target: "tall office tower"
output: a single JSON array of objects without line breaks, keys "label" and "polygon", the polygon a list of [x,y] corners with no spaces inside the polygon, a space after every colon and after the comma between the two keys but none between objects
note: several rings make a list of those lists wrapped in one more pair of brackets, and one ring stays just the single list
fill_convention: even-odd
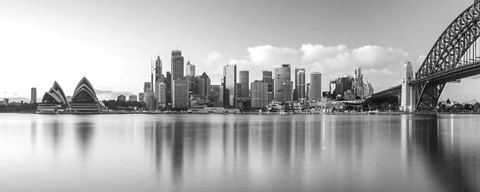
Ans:
[{"label": "tall office tower", "polygon": [[188,61],[185,68],[185,76],[193,76],[191,77],[195,76],[195,65],[191,64],[190,61]]},{"label": "tall office tower", "polygon": [[144,93],[147,93],[150,88],[151,90],[151,82],[144,82]]},{"label": "tall office tower", "polygon": [[135,95],[130,95],[128,100],[133,102],[137,101],[137,96]]},{"label": "tall office tower", "polygon": [[172,102],[172,77],[171,72],[166,72],[166,77],[165,81],[166,87],[166,102],[167,106],[171,106]]},{"label": "tall office tower", "polygon": [[295,94],[294,99],[298,101],[301,101],[305,99],[305,88],[306,84],[305,75],[305,69],[301,68],[297,68],[296,70],[295,68]]},{"label": "tall office tower", "polygon": [[31,99],[30,103],[32,103],[32,104],[37,102],[37,91],[35,87],[32,87],[31,90]]},{"label": "tall office tower", "polygon": [[165,108],[167,103],[166,102],[166,84],[162,82],[156,84],[158,91],[156,94],[157,100],[158,105],[156,106],[159,108]]},{"label": "tall office tower", "polygon": [[155,109],[155,100],[154,93],[152,89],[148,89],[150,90],[147,90],[145,97],[146,109],[149,111],[154,111]]},{"label": "tall office tower", "polygon": [[184,57],[182,56],[182,52],[179,50],[173,50],[172,52],[171,65],[171,69],[172,79],[171,77],[172,82],[175,80],[181,80],[184,76]]},{"label": "tall office tower", "polygon": [[309,101],[310,101],[310,95],[309,97],[310,93],[310,89],[311,85],[312,84],[308,83],[306,85],[306,100]]},{"label": "tall office tower", "polygon": [[205,101],[207,101],[207,95],[210,88],[211,81],[208,75],[204,72],[198,79],[197,90],[197,94]]},{"label": "tall office tower", "polygon": [[223,99],[225,108],[226,107],[235,107],[236,102],[237,84],[237,75],[236,77],[237,71],[237,66],[235,65],[229,65],[231,64],[224,66],[223,75],[223,89],[224,99]]},{"label": "tall office tower", "polygon": [[173,80],[172,90],[173,96],[172,94],[173,100],[173,105],[172,107],[176,109],[185,109],[189,108],[189,84],[190,86],[189,80],[175,80],[174,82]]},{"label": "tall office tower", "polygon": [[284,93],[285,99],[284,103],[285,102],[293,101],[293,91],[294,85],[293,81],[286,81],[284,84],[284,88],[282,88],[286,91]]},{"label": "tall office tower", "polygon": [[266,108],[269,102],[268,99],[268,83],[263,81],[258,81],[258,80],[251,83],[251,107],[254,108]]},{"label": "tall office tower", "polygon": [[240,97],[249,97],[249,71],[240,71],[239,74],[239,81],[241,85]]},{"label": "tall office tower", "polygon": [[139,93],[139,97],[138,95],[139,99],[139,102],[142,102],[140,103],[145,102],[145,93]]},{"label": "tall office tower", "polygon": [[262,71],[262,80],[268,84],[268,92],[272,92],[273,86],[272,71],[271,71],[266,70]]},{"label": "tall office tower", "polygon": [[346,77],[340,77],[333,81],[332,83],[336,84],[335,85],[334,93],[332,94],[336,97],[340,97],[342,98],[344,97],[346,92],[348,91],[352,92],[352,90],[354,78],[350,77],[352,76],[348,76]]},{"label": "tall office tower", "polygon": [[321,78],[321,73],[317,72],[313,72],[312,74],[311,72],[310,82],[311,80],[309,91],[309,100],[312,101],[320,101],[322,97],[322,93],[321,84],[322,83]]},{"label": "tall office tower", "polygon": [[363,79],[363,75],[361,71],[361,67],[358,67],[354,68],[354,77],[353,88],[354,94],[358,97],[362,98],[363,100],[364,94],[364,89],[363,84],[364,86]]},{"label": "tall office tower", "polygon": [[155,62],[155,82],[164,82],[164,77],[162,73],[162,62],[159,56],[157,56],[157,60]]},{"label": "tall office tower", "polygon": [[374,92],[374,88],[373,88],[372,84],[367,82],[367,83],[364,84],[364,93],[365,97],[371,96]]},{"label": "tall office tower", "polygon": [[207,95],[208,102],[215,107],[219,107],[223,106],[223,87],[220,85],[211,85]]},{"label": "tall office tower", "polygon": [[273,88],[273,92],[274,100],[275,100],[282,103],[288,101],[286,98],[285,93],[288,92],[294,92],[289,90],[285,90],[285,82],[290,81],[291,81],[291,71],[290,64],[284,64],[280,67],[274,69]]}]

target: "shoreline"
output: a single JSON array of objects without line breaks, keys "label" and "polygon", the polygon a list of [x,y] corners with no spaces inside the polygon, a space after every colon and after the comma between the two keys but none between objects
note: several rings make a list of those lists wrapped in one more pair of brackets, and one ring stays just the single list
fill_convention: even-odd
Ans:
[{"label": "shoreline", "polygon": [[211,114],[236,115],[400,115],[404,114],[421,115],[447,115],[451,114],[466,115],[480,115],[480,112],[464,112],[460,113],[444,112],[381,112],[369,113],[368,111],[364,112],[252,112],[230,113],[198,113],[176,112],[133,112],[117,111],[113,112],[112,111],[108,112],[84,113],[65,112],[59,113],[48,113],[26,112],[4,112],[0,113],[1,114],[27,114],[50,115],[104,115],[119,114],[117,115],[126,114],[137,114],[160,115],[207,115]]}]

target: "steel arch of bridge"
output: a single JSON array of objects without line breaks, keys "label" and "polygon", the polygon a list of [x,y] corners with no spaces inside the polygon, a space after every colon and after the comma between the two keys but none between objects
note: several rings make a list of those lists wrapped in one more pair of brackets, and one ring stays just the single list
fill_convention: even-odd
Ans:
[{"label": "steel arch of bridge", "polygon": [[[446,72],[447,72],[461,66],[460,61],[480,36],[480,1],[476,1],[473,5],[469,7],[456,18],[446,29],[438,39],[415,75],[415,80],[410,83],[416,90],[416,111],[431,111],[435,110],[436,105],[445,85],[448,81],[445,79],[431,77]],[[472,57],[476,60],[476,55]]]}]

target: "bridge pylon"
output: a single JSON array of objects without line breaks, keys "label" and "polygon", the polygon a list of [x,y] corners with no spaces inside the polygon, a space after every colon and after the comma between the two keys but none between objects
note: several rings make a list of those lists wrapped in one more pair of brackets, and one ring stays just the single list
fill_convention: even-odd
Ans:
[{"label": "bridge pylon", "polygon": [[406,62],[403,67],[403,71],[402,82],[401,87],[402,85],[401,99],[401,103],[400,110],[406,112],[414,112],[416,107],[416,99],[417,91],[418,91],[414,86],[410,85],[409,84],[411,80],[413,80],[414,76],[412,64],[410,62]]}]

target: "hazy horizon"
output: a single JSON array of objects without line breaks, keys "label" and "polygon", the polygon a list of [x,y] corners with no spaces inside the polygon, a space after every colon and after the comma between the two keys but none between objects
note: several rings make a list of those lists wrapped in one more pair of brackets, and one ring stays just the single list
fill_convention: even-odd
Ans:
[{"label": "hazy horizon", "polygon": [[[150,80],[150,62],[159,55],[163,63],[163,73],[170,70],[170,50],[179,49],[187,61],[195,65],[197,75],[206,72],[212,80],[212,84],[220,84],[222,68],[227,64],[238,64],[238,70],[250,70],[250,82],[261,78],[261,70],[272,70],[274,65],[288,63],[292,65],[292,71],[296,68],[306,68],[308,83],[310,72],[322,72],[322,90],[328,90],[328,81],[340,76],[353,75],[353,67],[362,67],[365,79],[372,83],[376,91],[398,84],[401,80],[403,62],[412,61],[415,72],[443,30],[464,10],[472,4],[473,0],[452,1],[376,0],[268,1],[131,1],[70,1],[50,0],[46,1],[16,1],[0,3],[0,22],[3,28],[0,32],[0,62],[3,73],[0,77],[0,98],[30,97],[30,87],[36,87],[38,100],[51,87],[54,81],[58,81],[67,95],[71,95],[79,80],[85,76],[91,81],[95,89],[100,90],[99,99],[112,99],[119,94],[137,94],[143,90],[143,82]],[[461,84],[448,84],[441,97],[459,101],[468,101],[480,97],[480,93],[471,90],[480,80],[474,77],[462,80]]]}]

